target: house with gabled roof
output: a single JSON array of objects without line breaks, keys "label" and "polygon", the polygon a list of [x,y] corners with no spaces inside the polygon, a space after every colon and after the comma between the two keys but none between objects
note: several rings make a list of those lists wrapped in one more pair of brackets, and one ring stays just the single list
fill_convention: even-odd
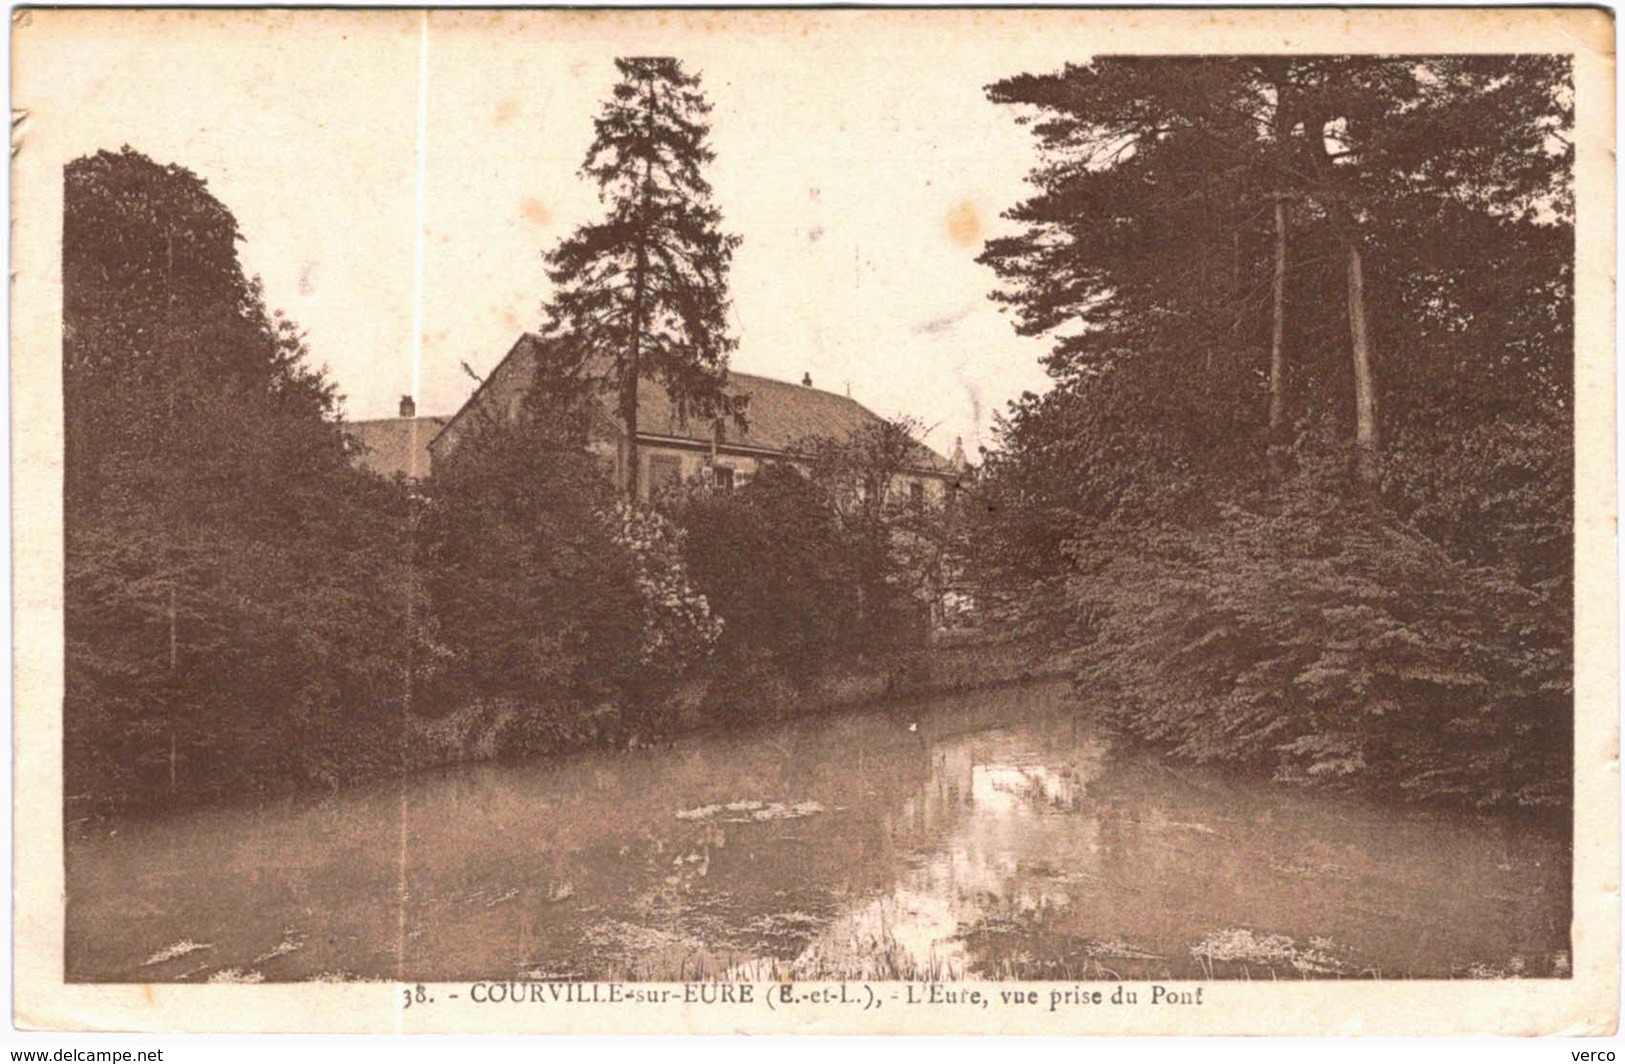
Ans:
[{"label": "house with gabled roof", "polygon": [[[769,461],[806,462],[805,446],[817,439],[844,440],[881,419],[851,397],[815,388],[807,375],[801,385],[729,370],[726,388],[743,410],[743,424],[718,425],[713,420],[684,416],[665,388],[656,382],[639,380],[636,450],[639,490],[643,498],[670,486],[698,479],[720,488],[738,487]],[[529,332],[523,334],[467,401],[426,444],[431,468],[467,442],[483,418],[516,419],[549,341]],[[917,498],[940,501],[965,470],[962,450],[953,462],[921,444],[914,459],[894,480],[893,489]],[[588,444],[612,465],[616,482],[623,480],[630,450],[611,393],[603,394]]]}]

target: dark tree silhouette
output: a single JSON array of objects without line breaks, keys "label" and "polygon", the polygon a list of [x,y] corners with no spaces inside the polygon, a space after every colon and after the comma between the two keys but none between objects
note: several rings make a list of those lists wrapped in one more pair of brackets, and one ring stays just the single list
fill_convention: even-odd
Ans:
[{"label": "dark tree silhouette", "polygon": [[707,144],[709,104],[699,90],[699,79],[670,57],[616,59],[620,77],[595,124],[595,136],[581,171],[598,185],[608,216],[580,228],[546,256],[555,290],[547,308],[546,333],[567,339],[584,363],[606,369],[626,432],[625,491],[634,499],[637,491],[637,382],[641,377],[664,384],[683,413],[713,418],[723,412],[723,389],[728,357],[735,344],[728,331],[728,272],[739,238],[721,233],[721,218],[702,170],[715,158]]},{"label": "dark tree silhouette", "polygon": [[[1021,74],[988,87],[991,100],[1023,108],[1046,159],[1031,177],[1039,193],[1008,212],[1022,232],[991,241],[983,258],[1005,281],[995,298],[1012,306],[1021,332],[1056,337],[1049,365],[1059,378],[1104,372],[1135,359],[1170,392],[1200,382],[1217,428],[1194,448],[1214,454],[1240,441],[1251,451],[1261,421],[1279,448],[1287,434],[1286,376],[1307,374],[1297,413],[1321,400],[1313,389],[1346,367],[1354,387],[1330,398],[1351,428],[1356,473],[1368,485],[1378,482],[1380,442],[1404,434],[1418,376],[1442,377],[1440,361],[1412,358],[1413,347],[1465,333],[1446,324],[1486,323],[1496,311],[1480,293],[1493,279],[1468,277],[1474,255],[1517,243],[1545,264],[1544,244],[1563,240],[1570,224],[1567,69],[1561,57],[1110,58],[1044,75]],[[1257,416],[1265,393],[1254,382],[1267,364],[1269,419]],[[1563,327],[1558,320],[1547,331],[1561,345]],[[1412,302],[1421,287],[1432,312]],[[1288,270],[1286,234],[1297,251]],[[1288,303],[1301,320],[1284,321]],[[1538,297],[1525,312],[1552,302]]]},{"label": "dark tree silhouette", "polygon": [[392,718],[404,688],[406,615],[415,587],[404,539],[404,497],[396,487],[353,470],[332,384],[306,365],[305,345],[295,325],[265,310],[258,282],[245,277],[237,260],[237,222],[195,174],[126,149],[79,158],[65,168],[64,258],[66,773],[69,798],[96,804],[340,779],[395,756],[400,730],[374,727]]},{"label": "dark tree silhouette", "polygon": [[1301,782],[1389,787],[1410,797],[1552,806],[1567,801],[1572,631],[1572,90],[1567,59],[1552,56],[1246,57],[1107,57],[1049,74],[1011,76],[987,90],[1031,126],[1042,153],[1032,196],[1006,213],[1021,228],[985,250],[1020,332],[1054,338],[1047,363],[1056,387],[1013,404],[977,485],[972,560],[987,600],[1050,611],[1042,626],[1088,650],[1079,676],[1127,730],[1191,757],[1250,761]]}]

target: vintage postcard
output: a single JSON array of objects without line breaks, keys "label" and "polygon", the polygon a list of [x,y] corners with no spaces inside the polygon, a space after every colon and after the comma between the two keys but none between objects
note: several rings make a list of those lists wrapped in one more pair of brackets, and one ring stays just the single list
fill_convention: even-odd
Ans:
[{"label": "vintage postcard", "polygon": [[1619,824],[1615,525],[1613,20],[1601,10],[174,10],[20,9],[12,23],[16,1025],[27,1029],[201,1032],[1604,1034],[1617,1029]]}]

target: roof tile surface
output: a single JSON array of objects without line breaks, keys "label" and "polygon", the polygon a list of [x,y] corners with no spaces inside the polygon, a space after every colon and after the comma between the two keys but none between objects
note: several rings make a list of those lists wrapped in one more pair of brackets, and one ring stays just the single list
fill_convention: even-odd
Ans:
[{"label": "roof tile surface", "polygon": [[390,418],[349,423],[346,427],[365,449],[356,460],[363,467],[387,477],[401,474],[411,479],[426,477],[430,471],[429,442],[447,422],[449,418],[424,416],[413,418]]}]

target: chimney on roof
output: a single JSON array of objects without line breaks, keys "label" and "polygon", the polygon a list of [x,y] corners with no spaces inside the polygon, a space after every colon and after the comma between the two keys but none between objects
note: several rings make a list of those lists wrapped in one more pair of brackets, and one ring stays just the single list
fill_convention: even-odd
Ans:
[{"label": "chimney on roof", "polygon": [[415,405],[415,401],[411,395],[403,395],[400,400],[399,407],[399,416],[402,418],[414,418],[416,410]]},{"label": "chimney on roof", "polygon": [[957,470],[964,470],[968,464],[967,458],[964,451],[961,437],[956,437],[953,451],[950,460],[953,467]]},{"label": "chimney on roof", "polygon": [[809,372],[804,372],[804,374],[801,382],[803,386],[811,387],[813,382]]}]

